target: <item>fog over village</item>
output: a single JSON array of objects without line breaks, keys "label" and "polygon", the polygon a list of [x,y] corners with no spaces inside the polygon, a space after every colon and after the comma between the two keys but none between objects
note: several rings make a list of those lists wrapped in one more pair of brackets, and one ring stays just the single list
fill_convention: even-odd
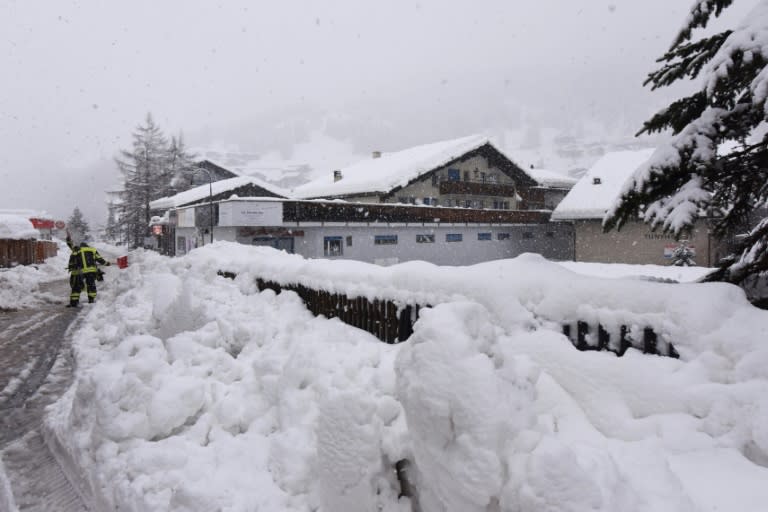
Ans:
[{"label": "fog over village", "polygon": [[[537,164],[563,173],[593,163],[598,151],[645,142],[633,139],[645,119],[677,95],[677,91],[651,91],[641,85],[685,18],[688,3],[653,0],[642,5],[629,1],[594,2],[587,5],[552,0],[523,6],[494,0],[479,7],[469,2],[393,2],[369,4],[335,1],[319,6],[309,2],[229,2],[220,5],[137,2],[127,6],[103,5],[98,2],[51,2],[45,9],[25,2],[9,1],[2,5],[0,51],[6,78],[0,86],[0,134],[5,142],[0,167],[5,185],[0,192],[4,207],[45,209],[58,217],[68,216],[77,204],[93,225],[105,223],[106,200],[92,191],[114,189],[120,178],[112,158],[131,145],[131,132],[149,111],[167,134],[183,133],[190,148],[225,148],[267,156],[271,160],[303,158],[309,167],[322,167],[328,159],[345,165],[374,150],[390,151],[480,132],[495,136],[521,165]],[[751,2],[739,2],[726,17],[738,20]],[[30,189],[42,202],[37,206],[26,199]],[[519,148],[537,149],[533,152],[514,152]]]}]

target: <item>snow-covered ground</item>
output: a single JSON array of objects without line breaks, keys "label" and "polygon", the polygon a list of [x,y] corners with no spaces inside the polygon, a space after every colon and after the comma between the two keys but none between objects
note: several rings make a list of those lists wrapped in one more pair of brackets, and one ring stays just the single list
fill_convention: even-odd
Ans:
[{"label": "snow-covered ground", "polygon": [[[78,371],[75,385],[50,411],[46,425],[83,469],[91,487],[104,502],[121,510],[228,511],[407,511],[411,504],[400,493],[393,464],[407,458],[422,511],[667,511],[764,510],[768,494],[768,350],[768,313],[749,306],[740,290],[727,284],[655,283],[636,276],[683,280],[695,277],[661,275],[676,269],[551,263],[533,254],[459,269],[414,262],[384,268],[353,261],[306,260],[269,249],[217,243],[180,258],[166,258],[150,252],[132,251],[128,269],[111,267],[73,342]],[[429,303],[408,342],[391,346],[339,321],[312,316],[294,293],[257,292],[255,275],[355,294]],[[559,332],[560,323],[577,319],[651,327],[674,342],[681,360],[642,354],[632,349],[621,359],[609,352],[578,352]],[[234,281],[215,276],[221,268],[238,273]]]}]

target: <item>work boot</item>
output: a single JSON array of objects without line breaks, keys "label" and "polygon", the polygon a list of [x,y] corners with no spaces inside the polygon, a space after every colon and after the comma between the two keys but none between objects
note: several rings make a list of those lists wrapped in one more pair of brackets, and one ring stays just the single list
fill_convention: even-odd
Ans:
[{"label": "work boot", "polygon": [[71,308],[74,307],[78,307],[78,301],[75,301],[71,300],[69,304],[65,307]]}]

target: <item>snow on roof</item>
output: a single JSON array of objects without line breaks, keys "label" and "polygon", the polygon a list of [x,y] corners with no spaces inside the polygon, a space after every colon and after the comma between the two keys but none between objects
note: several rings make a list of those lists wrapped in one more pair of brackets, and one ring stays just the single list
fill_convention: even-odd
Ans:
[{"label": "snow on roof", "polygon": [[217,195],[250,184],[256,185],[276,194],[283,195],[287,193],[276,186],[267,183],[257,178],[246,176],[237,177],[218,181],[212,183],[209,191],[209,184],[199,186],[169,197],[160,198],[151,202],[150,209],[165,209],[177,207],[207,198],[210,194]]},{"label": "snow on roof", "polygon": [[0,215],[8,214],[9,215],[16,215],[24,217],[28,219],[34,218],[41,219],[53,220],[53,216],[47,212],[43,210],[23,209],[0,209]]},{"label": "snow on roof", "polygon": [[539,183],[539,185],[546,187],[563,188],[572,188],[578,181],[579,179],[554,171],[536,168],[523,169],[523,171]]},{"label": "snow on roof", "polygon": [[607,153],[594,164],[576,184],[554,210],[552,216],[552,220],[581,219],[602,219],[607,211],[618,197],[626,181],[638,167],[648,159],[653,154],[654,148],[635,151],[623,151]]},{"label": "snow on roof", "polygon": [[0,239],[13,239],[17,240],[28,239],[37,239],[40,235],[37,229],[33,227],[32,223],[27,216],[15,214],[0,213]]},{"label": "snow on roof", "polygon": [[294,189],[293,196],[300,198],[311,198],[372,193],[385,193],[395,188],[406,185],[412,180],[461,156],[486,144],[490,143],[488,137],[481,135],[474,135],[468,137],[433,143],[415,147],[392,153],[383,153],[377,158],[370,158],[340,169],[342,178],[334,182],[334,173],[330,171],[319,178]]}]

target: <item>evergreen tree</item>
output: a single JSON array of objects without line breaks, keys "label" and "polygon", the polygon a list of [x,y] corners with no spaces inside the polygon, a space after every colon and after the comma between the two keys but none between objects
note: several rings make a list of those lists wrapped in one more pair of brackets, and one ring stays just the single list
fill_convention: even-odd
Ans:
[{"label": "evergreen tree", "polygon": [[78,243],[87,240],[90,235],[90,229],[81,212],[78,207],[75,207],[67,222],[67,229],[74,241]]},{"label": "evergreen tree", "polygon": [[166,166],[164,180],[166,188],[161,197],[168,196],[192,187],[192,175],[190,172],[195,166],[194,155],[188,152],[184,143],[183,134],[181,134],[177,137],[172,137],[168,149],[166,157]]},{"label": "evergreen tree", "polygon": [[[690,229],[700,212],[705,211],[715,216],[713,224],[715,236],[722,238],[741,233],[756,223],[755,215],[768,201],[768,136],[765,129],[768,82],[768,1],[762,0],[736,28],[695,40],[692,35],[696,29],[703,28],[732,4],[732,0],[698,0],[669,50],[659,60],[663,66],[649,75],[645,83],[654,89],[667,86],[680,80],[696,80],[700,87],[695,93],[676,101],[644,123],[638,135],[671,130],[672,136],[669,142],[660,146],[649,160],[637,170],[625,186],[622,196],[607,214],[604,225],[606,229],[617,228],[639,216],[653,227],[678,235]],[[733,282],[746,287],[768,277],[768,220],[763,219],[742,241],[731,255],[720,263],[720,269],[710,278]]]},{"label": "evergreen tree", "polygon": [[105,230],[105,238],[110,241],[115,242],[119,240],[120,236],[120,232],[119,227],[117,221],[117,207],[114,201],[110,200],[108,204],[108,215]]}]

